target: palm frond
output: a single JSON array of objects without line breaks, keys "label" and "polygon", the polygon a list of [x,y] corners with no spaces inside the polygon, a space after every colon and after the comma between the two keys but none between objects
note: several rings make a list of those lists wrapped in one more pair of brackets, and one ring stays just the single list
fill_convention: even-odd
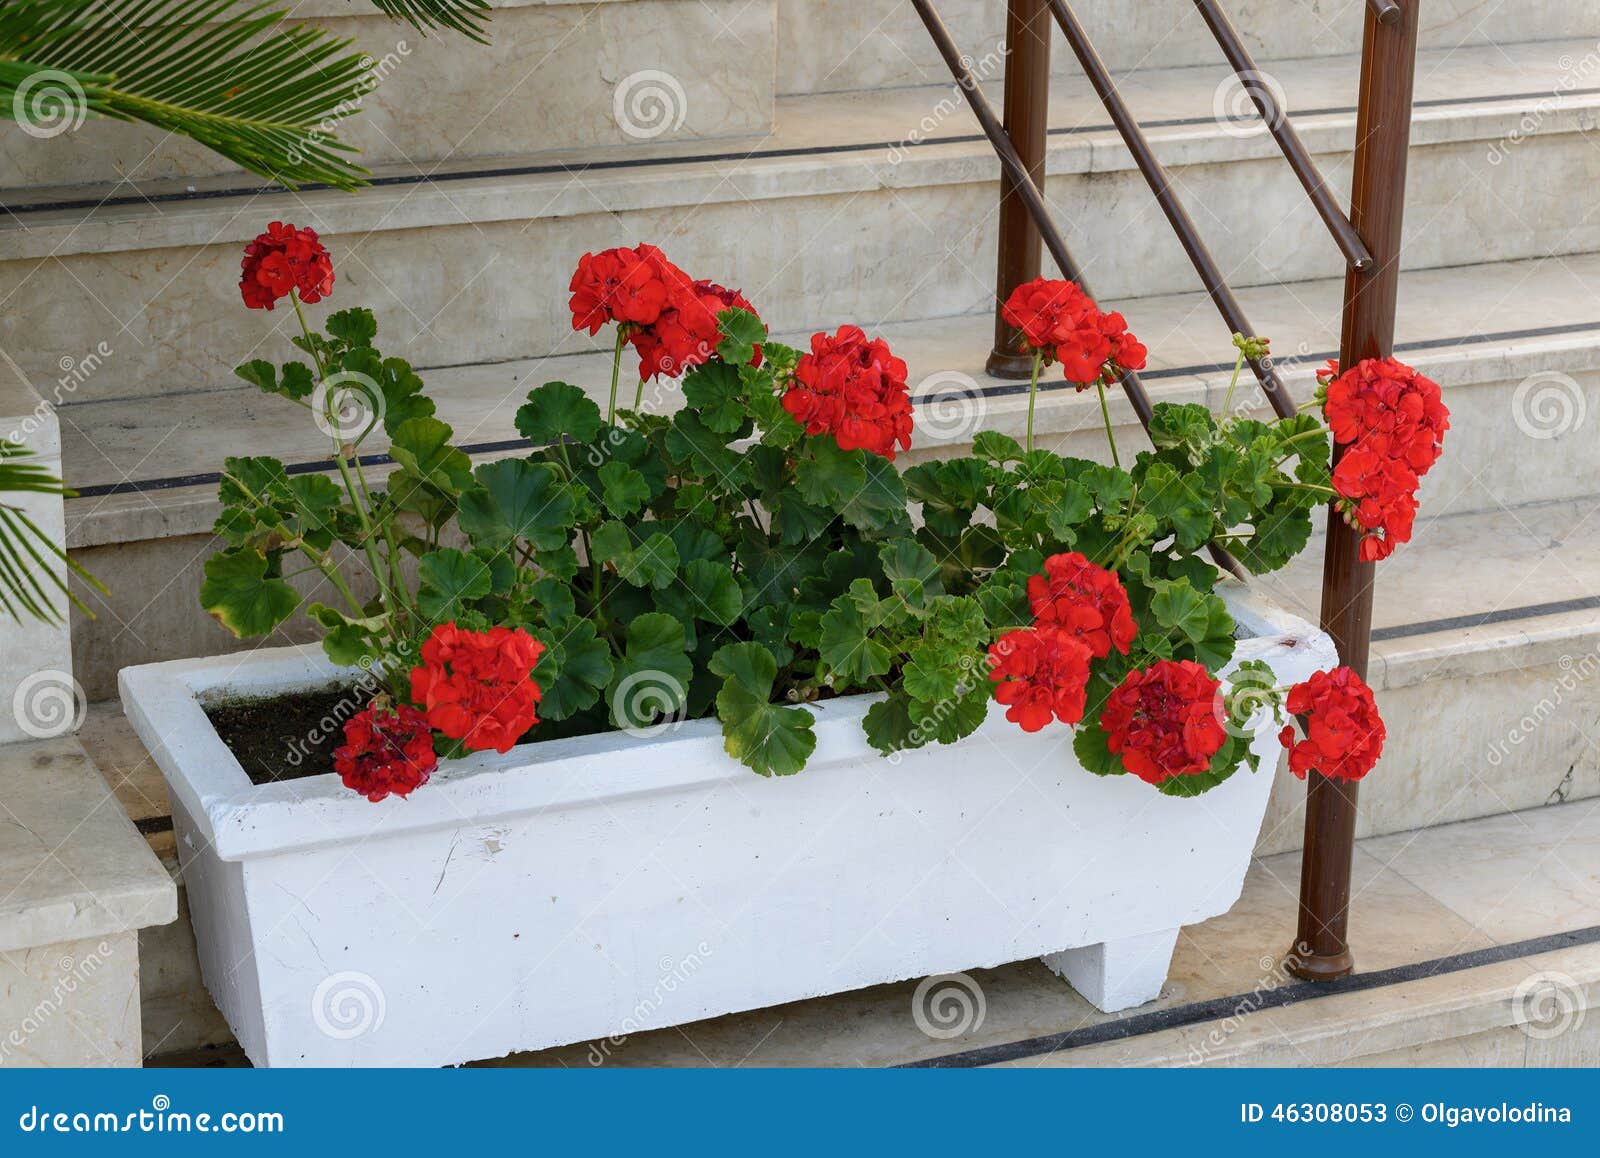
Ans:
[{"label": "palm frond", "polygon": [[357,110],[369,87],[370,58],[348,50],[351,42],[307,26],[283,26],[286,13],[244,0],[5,0],[0,5],[0,116],[27,124],[32,116],[81,117],[88,113],[147,123],[196,140],[245,168],[288,187],[317,182],[347,189],[361,186],[364,170],[350,158],[355,149],[334,137],[332,126]]},{"label": "palm frond", "polygon": [[402,19],[425,31],[431,28],[449,28],[481,43],[488,42],[483,32],[488,19],[489,0],[372,0],[374,5],[392,18]]},{"label": "palm frond", "polygon": [[[92,610],[68,588],[67,571],[104,594],[106,588],[76,562],[20,508],[0,500],[0,613],[18,620],[26,615],[47,623],[61,622],[55,596],[62,595],[92,618]],[[25,493],[69,496],[73,495],[53,473],[32,459],[32,451],[16,443],[0,439],[0,495]]]}]

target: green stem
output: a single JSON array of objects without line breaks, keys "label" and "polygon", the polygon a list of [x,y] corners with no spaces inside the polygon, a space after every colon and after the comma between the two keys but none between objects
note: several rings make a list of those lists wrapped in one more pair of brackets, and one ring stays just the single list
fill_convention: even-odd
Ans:
[{"label": "green stem", "polygon": [[1103,377],[1096,379],[1096,385],[1103,422],[1114,466],[1120,470],[1120,459],[1115,441]]},{"label": "green stem", "polygon": [[614,422],[620,371],[620,366],[625,340],[625,332],[623,327],[619,325],[614,350],[607,418],[608,426]]},{"label": "green stem", "polygon": [[1245,359],[1242,349],[1238,354],[1229,387],[1225,395],[1222,413],[1225,417],[1229,412],[1233,395],[1240,378]]},{"label": "green stem", "polygon": [[[381,602],[390,613],[390,637],[398,643],[399,636],[394,621],[398,613],[405,609],[397,604],[398,597],[391,585],[393,578],[388,568],[384,567],[377,551],[376,538],[367,503],[364,498],[367,494],[364,477],[358,490],[347,463],[344,446],[339,437],[331,393],[325,393],[323,398],[324,414],[334,446],[336,467],[362,528],[362,547],[374,581],[379,589]],[[319,381],[326,381],[326,370],[317,350],[296,292],[292,288],[289,295],[304,337],[318,369]]]},{"label": "green stem", "polygon": [[1034,447],[1034,428],[1037,385],[1042,362],[1043,350],[1036,350],[1033,359],[1029,389],[1027,415],[1026,440],[1026,449],[1031,452]]}]

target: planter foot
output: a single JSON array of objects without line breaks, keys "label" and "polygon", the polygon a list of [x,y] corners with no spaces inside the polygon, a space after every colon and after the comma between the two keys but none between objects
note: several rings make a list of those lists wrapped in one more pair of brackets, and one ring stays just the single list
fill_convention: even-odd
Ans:
[{"label": "planter foot", "polygon": [[1068,982],[1087,1000],[1103,1012],[1115,1012],[1145,1003],[1159,996],[1166,979],[1179,930],[1172,929],[1062,951],[1041,958],[1044,964]]}]

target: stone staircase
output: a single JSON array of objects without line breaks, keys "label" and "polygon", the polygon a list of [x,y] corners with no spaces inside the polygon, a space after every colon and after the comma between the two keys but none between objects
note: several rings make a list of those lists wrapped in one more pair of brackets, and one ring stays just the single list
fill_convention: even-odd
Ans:
[{"label": "stone staircase", "polygon": [[[328,308],[371,304],[386,347],[424,370],[442,414],[482,456],[506,453],[512,414],[530,387],[557,377],[604,390],[607,357],[567,326],[564,283],[579,253],[650,239],[687,269],[741,288],[791,341],[850,320],[882,333],[910,365],[920,405],[916,457],[957,450],[976,428],[1020,429],[1024,403],[1014,384],[987,379],[998,167],[905,0],[850,5],[813,0],[495,0],[494,46],[420,35],[335,0],[310,0],[296,11],[353,37],[380,62],[386,80],[342,131],[362,146],[376,186],[359,194],[275,191],[184,143],[104,124],[43,142],[0,128],[0,351],[42,394],[59,399],[70,547],[113,591],[73,628],[75,671],[96,706],[86,738],[130,813],[173,864],[160,784],[117,721],[115,671],[127,664],[241,647],[199,611],[196,599],[223,455],[264,452],[309,465],[326,459],[325,437],[294,408],[241,386],[230,367],[252,357],[284,357],[293,315],[243,310],[235,289],[240,246],[273,219],[315,226],[333,250],[339,281]],[[1475,0],[1434,0],[1424,8],[1397,338],[1400,355],[1442,382],[1454,419],[1447,456],[1428,478],[1415,541],[1380,570],[1372,677],[1393,737],[1381,770],[1362,791],[1361,834],[1378,836],[1600,795],[1600,759],[1588,735],[1600,701],[1600,495],[1586,414],[1600,406],[1600,219],[1579,196],[1599,176],[1600,0],[1484,7]],[[1186,0],[1082,0],[1077,7],[1296,396],[1310,397],[1314,370],[1336,350],[1342,276],[1337,251]],[[1123,310],[1153,353],[1146,379],[1158,399],[1222,403],[1232,359],[1227,334],[1065,45],[1056,41],[1046,192],[1097,296]],[[1363,0],[1238,0],[1227,6],[1333,187],[1347,188]],[[146,1047],[172,1050],[214,1041],[183,924],[147,932]],[[951,1],[944,14],[998,104],[1004,0]],[[1069,453],[1103,454],[1094,399],[1054,389],[1040,398],[1040,429]],[[1282,778],[1259,851],[1285,854],[1300,845],[1300,785]],[[1320,551],[1265,581],[1280,601],[1315,617]],[[1142,444],[1130,409],[1116,407],[1119,442]],[[970,393],[960,406],[932,401],[953,386]],[[308,637],[293,623],[274,642]]]}]

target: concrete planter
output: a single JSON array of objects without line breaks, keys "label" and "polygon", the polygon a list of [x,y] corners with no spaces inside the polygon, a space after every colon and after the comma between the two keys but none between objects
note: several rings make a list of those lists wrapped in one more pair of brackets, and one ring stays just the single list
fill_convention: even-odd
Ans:
[{"label": "concrete planter", "polygon": [[[124,708],[166,775],[206,984],[256,1065],[443,1064],[651,1029],[858,987],[1041,957],[1103,1010],[1125,1008],[1158,995],[1179,927],[1224,912],[1236,901],[1269,794],[1278,749],[1268,720],[1254,740],[1264,768],[1240,773],[1199,800],[1168,799],[1132,777],[1096,778],[1074,762],[1066,727],[1026,736],[996,711],[971,738],[885,760],[868,748],[858,725],[870,696],[818,704],[818,746],[809,768],[793,779],[761,780],[723,754],[716,720],[697,721],[644,740],[616,733],[540,744],[448,763],[414,797],[372,805],[326,775],[254,787],[202,713],[206,697],[319,687],[343,674],[309,646],[131,668],[120,673]],[[1308,625],[1238,590],[1229,600],[1244,637],[1236,660],[1264,659],[1285,683],[1336,663],[1330,641]]]}]

